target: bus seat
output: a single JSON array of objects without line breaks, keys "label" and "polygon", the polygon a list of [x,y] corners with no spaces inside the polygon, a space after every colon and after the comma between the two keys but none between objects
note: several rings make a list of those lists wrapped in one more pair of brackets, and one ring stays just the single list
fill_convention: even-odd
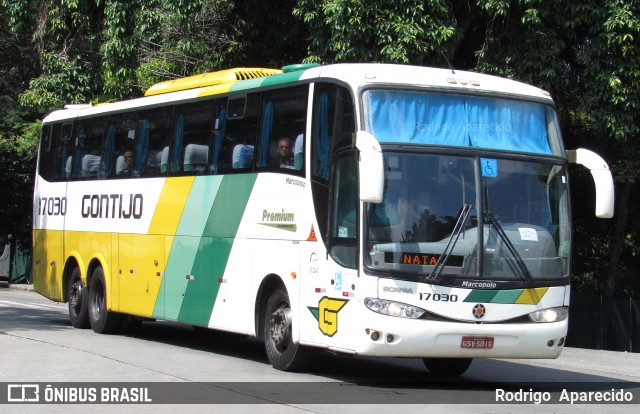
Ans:
[{"label": "bus seat", "polygon": [[119,155],[116,161],[116,175],[120,175],[122,172],[126,167],[125,161],[123,155]]},{"label": "bus seat", "polygon": [[234,147],[232,159],[232,165],[233,169],[248,168],[252,166],[254,154],[254,145],[239,144]]},{"label": "bus seat", "polygon": [[301,170],[303,165],[304,159],[304,138],[303,134],[299,134],[296,138],[294,146],[294,168],[297,170]]},{"label": "bus seat", "polygon": [[168,169],[169,153],[169,146],[164,147],[164,148],[161,153],[160,169],[161,173],[166,173]]},{"label": "bus seat", "polygon": [[98,171],[101,159],[101,157],[97,155],[88,154],[83,156],[82,161],[82,166],[81,177],[90,177],[97,176]]},{"label": "bus seat", "polygon": [[149,150],[146,157],[143,175],[151,176],[155,175],[160,171],[160,167],[162,160],[162,151],[158,150]]},{"label": "bus seat", "polygon": [[68,156],[66,161],[65,168],[66,177],[63,178],[69,178],[71,177],[72,169],[72,162],[73,158],[72,156]]},{"label": "bus seat", "polygon": [[188,144],[185,149],[184,164],[184,172],[195,171],[199,171],[201,172],[206,170],[209,147],[208,145],[192,144]]}]

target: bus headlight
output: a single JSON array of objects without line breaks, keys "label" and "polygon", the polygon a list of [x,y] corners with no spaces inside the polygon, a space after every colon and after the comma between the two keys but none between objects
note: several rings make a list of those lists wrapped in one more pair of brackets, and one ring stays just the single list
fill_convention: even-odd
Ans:
[{"label": "bus headlight", "polygon": [[421,317],[424,314],[425,310],[414,306],[403,303],[374,298],[366,298],[364,301],[365,306],[369,309],[373,311],[384,315],[414,319]]},{"label": "bus headlight", "polygon": [[540,310],[529,313],[529,317],[532,322],[540,323],[557,322],[567,319],[569,310],[568,307],[555,307],[557,308],[552,308]]}]

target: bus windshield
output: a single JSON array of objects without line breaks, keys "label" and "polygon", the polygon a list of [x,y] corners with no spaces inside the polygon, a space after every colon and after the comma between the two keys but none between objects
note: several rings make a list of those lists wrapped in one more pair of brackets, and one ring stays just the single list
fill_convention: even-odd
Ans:
[{"label": "bus windshield", "polygon": [[374,135],[380,143],[397,143],[442,145],[493,149],[563,156],[555,114],[552,106],[534,102],[484,96],[449,94],[419,91],[380,89],[370,89],[363,93],[365,120],[365,129]]},{"label": "bus windshield", "polygon": [[365,263],[369,269],[393,273],[411,274],[436,280],[440,277],[482,277],[494,280],[519,281],[529,285],[541,280],[562,279],[568,276],[570,240],[566,169],[560,165],[468,156],[394,152],[390,150],[385,152],[385,165],[386,177],[383,202],[366,204],[365,231],[367,241]]}]

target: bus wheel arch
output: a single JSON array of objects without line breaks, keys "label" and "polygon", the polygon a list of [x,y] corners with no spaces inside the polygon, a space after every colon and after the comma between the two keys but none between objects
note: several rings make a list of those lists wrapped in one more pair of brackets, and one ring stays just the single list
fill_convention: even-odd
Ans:
[{"label": "bus wheel arch", "polygon": [[254,310],[255,314],[254,315],[256,337],[261,338],[263,334],[266,310],[266,308],[269,298],[274,291],[280,287],[285,287],[284,283],[278,275],[270,274],[263,279],[257,292]]},{"label": "bus wheel arch", "polygon": [[64,267],[63,274],[62,279],[63,277],[62,284],[63,302],[68,302],[69,299],[68,294],[71,281],[71,277],[76,267],[79,271],[81,267],[78,262],[76,257],[70,256],[67,260]]}]

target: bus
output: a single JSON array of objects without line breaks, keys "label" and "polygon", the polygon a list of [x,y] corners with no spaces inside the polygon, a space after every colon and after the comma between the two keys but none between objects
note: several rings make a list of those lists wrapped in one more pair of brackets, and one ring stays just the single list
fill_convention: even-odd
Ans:
[{"label": "bus", "polygon": [[587,149],[565,151],[551,95],[536,87],[483,74],[405,65],[355,63],[326,65],[291,65],[280,69],[236,68],[157,83],[140,98],[99,105],[68,105],[43,119],[33,205],[33,266],[35,290],[54,301],[68,303],[71,325],[104,334],[117,332],[126,322],[163,320],[262,338],[270,365],[284,371],[311,365],[314,350],[353,355],[420,358],[433,375],[461,375],[475,358],[558,358],[567,336],[572,248],[568,165],[580,163],[589,169],[595,181],[595,215],[611,218],[613,210],[613,180],[605,160]]}]

